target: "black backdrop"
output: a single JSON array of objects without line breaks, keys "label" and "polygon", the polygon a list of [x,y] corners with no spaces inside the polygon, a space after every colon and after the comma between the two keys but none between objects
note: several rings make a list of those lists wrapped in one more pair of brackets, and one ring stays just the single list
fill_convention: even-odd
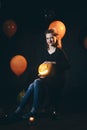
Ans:
[{"label": "black backdrop", "polygon": [[[63,1],[45,1],[39,2],[31,1],[33,2],[26,1],[8,0],[3,0],[2,2],[1,0],[0,13],[0,107],[2,108],[8,106],[9,104],[13,104],[12,105],[16,103],[16,98],[18,94],[23,88],[27,88],[29,83],[33,80],[31,74],[30,70],[32,70],[36,61],[37,51],[40,51],[40,48],[44,42],[44,32],[47,28],[50,22],[54,20],[59,20],[63,21],[66,26],[67,31],[63,39],[62,38],[63,46],[63,47],[67,53],[71,64],[71,67],[67,73],[67,80],[64,90],[63,88],[62,96],[61,107],[63,107],[63,110],[68,112],[69,111],[82,111],[87,109],[87,93],[86,95],[87,89],[87,51],[83,49],[80,45],[79,40],[79,33],[83,33],[80,31],[87,26],[87,18],[86,14],[87,10],[85,6],[85,3],[79,3]],[[20,54],[25,56],[28,62],[28,67],[24,73],[21,76],[17,77],[11,70],[9,64],[9,62],[12,56],[17,55],[15,54]],[[4,34],[3,29],[3,23],[9,19],[13,19],[16,23],[18,28],[16,33],[13,37],[9,38]]]}]

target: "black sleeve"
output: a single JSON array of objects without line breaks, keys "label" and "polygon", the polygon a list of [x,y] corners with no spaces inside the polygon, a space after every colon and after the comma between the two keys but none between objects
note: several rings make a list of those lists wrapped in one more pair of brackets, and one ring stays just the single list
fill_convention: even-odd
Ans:
[{"label": "black sleeve", "polygon": [[69,69],[70,65],[69,60],[67,55],[63,49],[60,49],[58,55],[57,53],[58,57],[57,55],[57,60],[56,64],[57,70],[61,72],[61,71],[65,71],[65,70]]}]

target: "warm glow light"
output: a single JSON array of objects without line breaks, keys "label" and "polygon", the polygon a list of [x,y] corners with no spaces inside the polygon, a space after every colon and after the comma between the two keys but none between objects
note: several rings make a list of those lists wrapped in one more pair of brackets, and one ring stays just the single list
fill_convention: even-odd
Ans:
[{"label": "warm glow light", "polygon": [[35,118],[33,117],[29,117],[29,121],[32,122],[34,122]]},{"label": "warm glow light", "polygon": [[48,76],[52,76],[53,75],[55,71],[54,70],[54,65],[53,64],[48,62],[49,63],[44,63],[40,64],[39,68],[38,66],[38,71],[39,75],[44,77]]}]

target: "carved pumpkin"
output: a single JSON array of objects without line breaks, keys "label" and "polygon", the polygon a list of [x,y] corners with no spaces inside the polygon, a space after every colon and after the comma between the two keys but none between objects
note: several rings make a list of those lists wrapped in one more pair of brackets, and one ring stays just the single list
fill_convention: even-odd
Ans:
[{"label": "carved pumpkin", "polygon": [[24,89],[18,94],[17,99],[17,101],[20,102],[21,102],[21,101],[25,94],[25,90]]},{"label": "carved pumpkin", "polygon": [[4,22],[3,26],[3,30],[6,35],[10,38],[11,37],[15,34],[17,30],[17,26],[15,22],[16,21],[10,20],[8,20]]},{"label": "carved pumpkin", "polygon": [[54,75],[55,73],[54,64],[50,62],[45,62],[47,63],[43,62],[45,63],[40,64],[38,68],[38,72],[40,77],[48,77],[49,75],[49,77]]}]

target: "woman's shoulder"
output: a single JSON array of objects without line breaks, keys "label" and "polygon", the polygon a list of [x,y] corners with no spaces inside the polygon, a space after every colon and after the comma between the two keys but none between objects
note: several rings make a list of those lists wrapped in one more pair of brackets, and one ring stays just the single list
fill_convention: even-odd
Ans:
[{"label": "woman's shoulder", "polygon": [[61,49],[59,48],[57,48],[56,52],[58,53],[56,54],[67,57],[67,55],[66,51],[62,48]]},{"label": "woman's shoulder", "polygon": [[56,52],[61,53],[65,53],[64,49],[60,48],[58,48],[57,47]]}]

